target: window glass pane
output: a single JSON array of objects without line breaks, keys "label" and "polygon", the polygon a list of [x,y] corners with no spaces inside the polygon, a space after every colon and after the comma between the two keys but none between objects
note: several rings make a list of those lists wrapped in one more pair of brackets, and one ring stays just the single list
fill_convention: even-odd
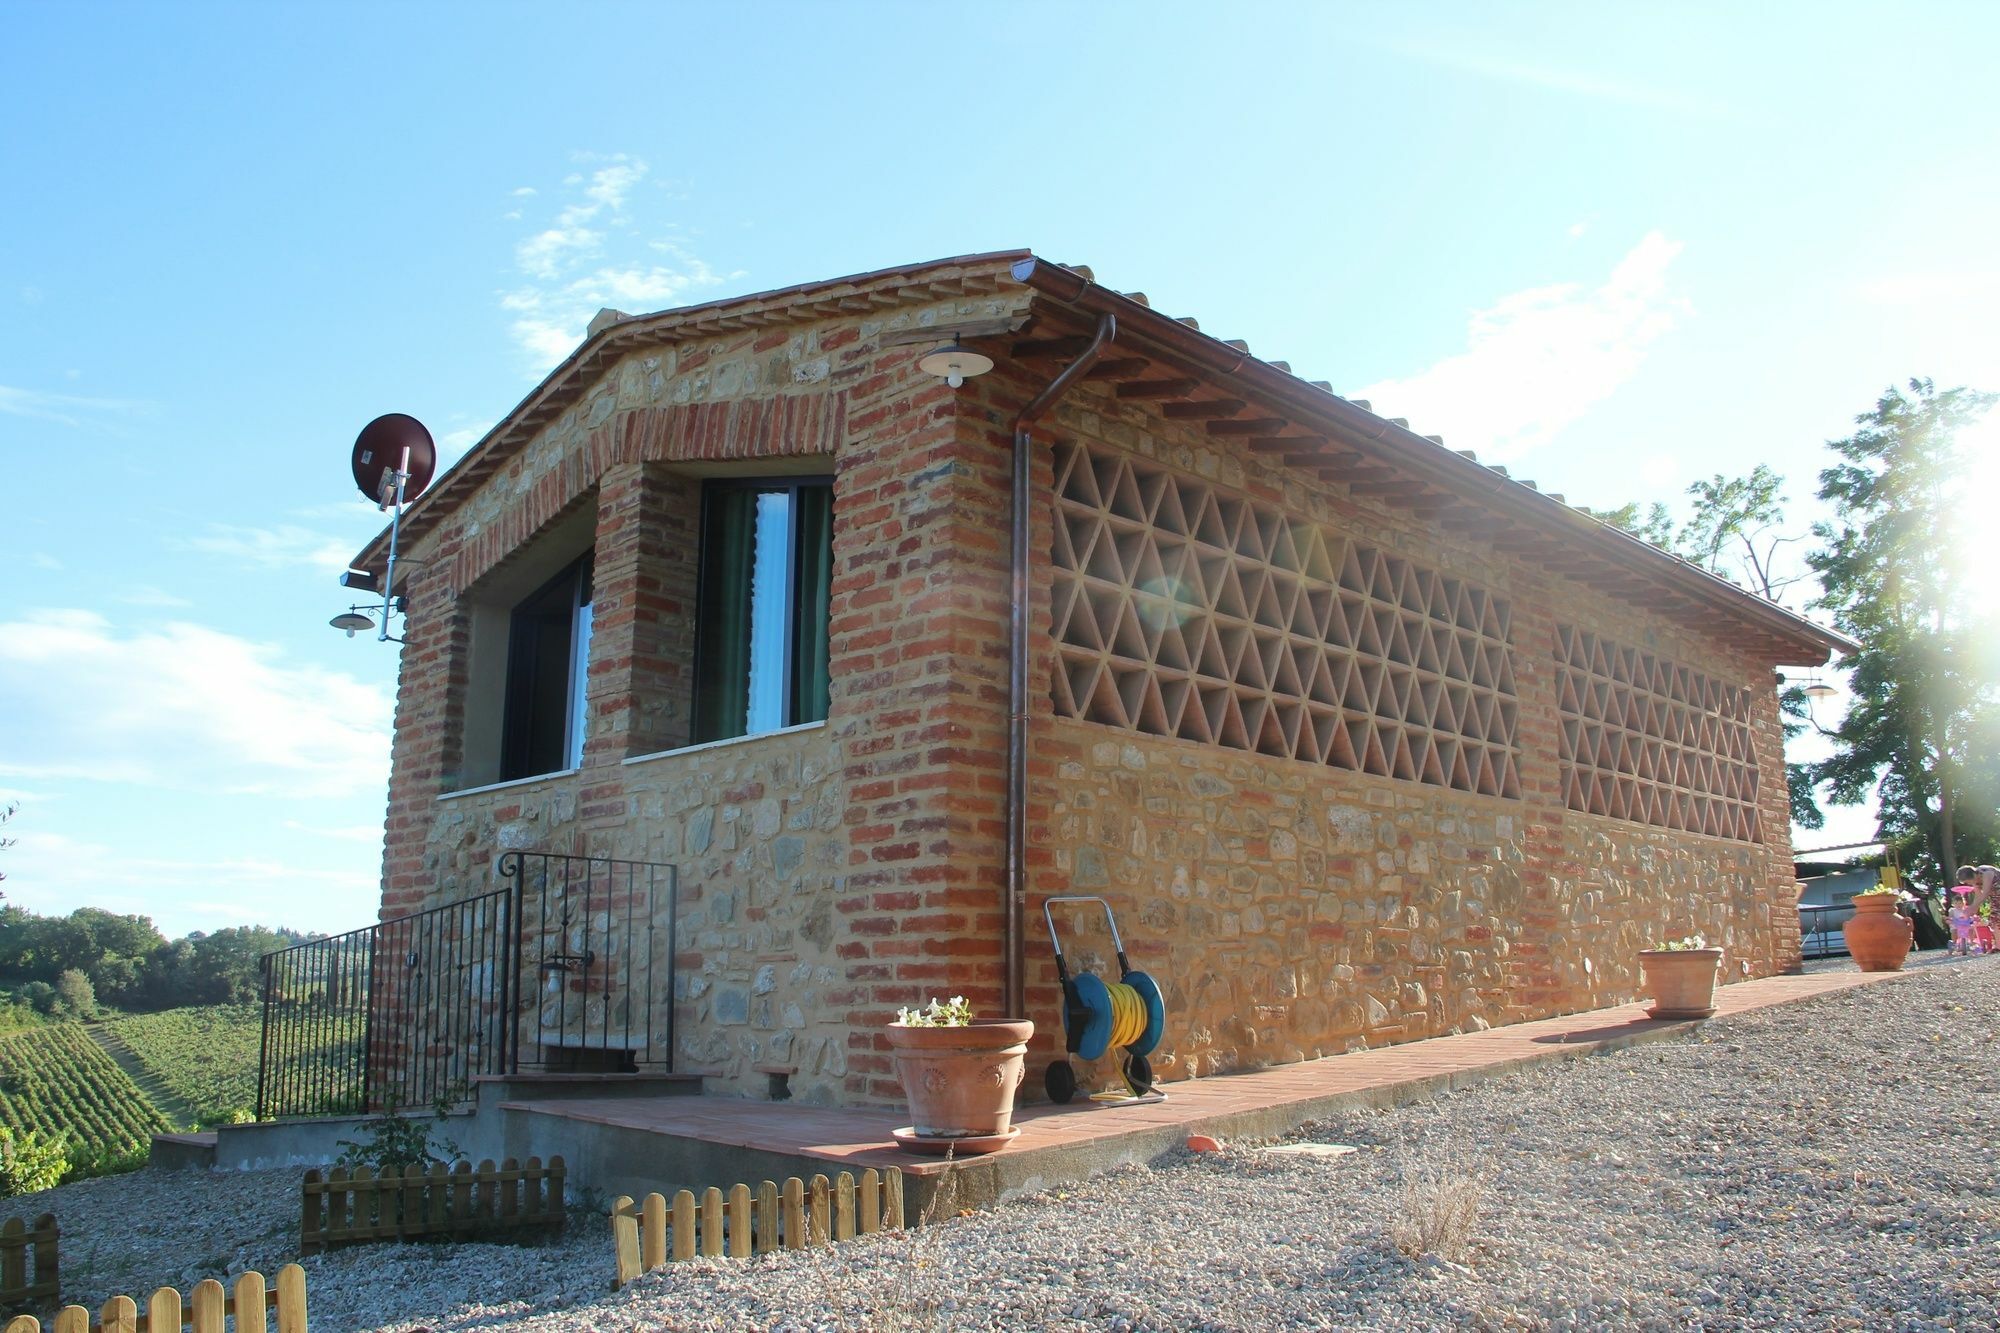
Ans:
[{"label": "window glass pane", "polygon": [[750,601],[747,691],[748,698],[745,734],[755,734],[784,727],[788,688],[787,629],[792,604],[791,495],[787,491],[757,493],[755,548]]},{"label": "window glass pane", "polygon": [[569,685],[570,691],[570,711],[567,768],[581,767],[587,724],[587,678],[592,630],[592,606],[588,599],[576,608],[572,638],[573,646]]},{"label": "window glass pane", "polygon": [[505,691],[500,778],[506,780],[559,771],[574,766],[581,742],[580,708],[588,646],[589,620],[578,613],[579,601],[588,605],[591,571],[588,559],[571,566],[512,608],[509,630],[509,653]]}]

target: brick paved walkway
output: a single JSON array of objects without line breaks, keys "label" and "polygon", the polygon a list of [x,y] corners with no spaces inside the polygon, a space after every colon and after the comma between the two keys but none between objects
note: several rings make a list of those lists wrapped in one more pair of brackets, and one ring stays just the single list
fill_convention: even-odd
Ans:
[{"label": "brick paved walkway", "polygon": [[[1401,1104],[1539,1061],[1572,1057],[1686,1031],[1693,1023],[1652,1021],[1634,1004],[1241,1073],[1166,1084],[1165,1102],[1135,1106],[1029,1105],[1015,1116],[1022,1133],[1004,1152],[976,1161],[997,1173],[994,1194],[1072,1179],[1121,1161],[1144,1161],[1199,1131],[1222,1139],[1272,1137],[1311,1120],[1356,1107]],[[639,1100],[599,1099],[505,1103],[506,1109],[797,1157],[816,1170],[894,1165],[917,1177],[945,1171],[943,1161],[902,1152],[888,1138],[899,1121],[895,1110],[818,1108],[792,1104],[686,1096]],[[1718,990],[1718,1018],[1893,979],[1898,973],[1823,972],[1740,982]]]}]

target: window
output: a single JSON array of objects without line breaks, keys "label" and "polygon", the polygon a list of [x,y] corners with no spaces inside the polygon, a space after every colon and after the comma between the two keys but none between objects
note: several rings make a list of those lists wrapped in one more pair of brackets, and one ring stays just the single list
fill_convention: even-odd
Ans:
[{"label": "window", "polygon": [[831,567],[831,484],[826,478],[709,481],[704,494],[692,741],[697,743],[757,734],[826,718],[828,704],[828,613]]},{"label": "window", "polygon": [[504,781],[579,767],[585,735],[585,689],[592,621],[592,560],[585,555],[514,606],[509,616],[507,660],[501,745],[500,780]]}]

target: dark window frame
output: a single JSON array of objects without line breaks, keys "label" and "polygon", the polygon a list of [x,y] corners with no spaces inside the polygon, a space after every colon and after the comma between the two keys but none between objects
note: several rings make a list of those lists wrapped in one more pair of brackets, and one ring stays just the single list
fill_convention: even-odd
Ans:
[{"label": "dark window frame", "polygon": [[[800,491],[825,489],[827,496],[829,547],[833,529],[834,475],[817,473],[704,478],[700,502],[700,524],[697,541],[699,555],[695,593],[696,610],[689,737],[692,745],[772,734],[768,731],[741,731],[728,735],[704,735],[705,705],[703,690],[707,676],[711,628],[706,622],[710,582],[713,577],[711,537],[716,498],[725,494],[783,492],[790,497],[786,555],[795,600],[801,583],[801,525]],[[784,692],[784,719],[774,731],[806,724],[797,720],[797,601],[786,611],[783,654]],[[830,597],[826,617],[831,620]]]},{"label": "dark window frame", "polygon": [[[576,635],[578,614],[583,607],[594,605],[594,551],[587,551],[564,565],[557,573],[509,607],[505,671],[502,690],[498,780],[504,783],[569,771],[578,738],[571,734],[578,694],[587,684],[588,658],[578,663]],[[536,641],[554,610],[536,605],[553,601],[566,588],[568,592],[564,649],[564,687],[561,692],[562,737],[553,767],[542,758],[536,734],[546,700],[539,680],[545,654],[538,653]]]}]

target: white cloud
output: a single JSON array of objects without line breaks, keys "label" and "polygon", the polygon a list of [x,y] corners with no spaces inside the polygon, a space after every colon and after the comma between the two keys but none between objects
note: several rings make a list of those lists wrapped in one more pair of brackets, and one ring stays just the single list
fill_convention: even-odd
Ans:
[{"label": "white cloud", "polygon": [[449,431],[438,440],[440,471],[451,466],[485,435],[487,429],[480,427],[466,427]]},{"label": "white cloud", "polygon": [[1713,100],[1582,70],[1568,69],[1531,59],[1510,59],[1486,49],[1475,50],[1429,42],[1425,43],[1391,43],[1389,48],[1403,55],[1480,77],[1527,86],[1545,91],[1695,117],[1712,117],[1726,114],[1726,108]]},{"label": "white cloud", "polygon": [[310,825],[297,820],[287,819],[282,822],[282,828],[311,836],[345,842],[381,845],[384,839],[385,831],[382,825],[369,824],[335,827],[322,827]]},{"label": "white cloud", "polygon": [[74,428],[86,427],[109,428],[128,418],[151,412],[151,405],[140,401],[59,394],[0,384],[0,414],[48,422]]},{"label": "white cloud", "polygon": [[512,316],[511,332],[539,373],[565,358],[581,342],[591,317],[603,306],[638,311],[658,309],[686,300],[691,292],[724,281],[705,262],[686,253],[671,237],[647,237],[626,208],[649,171],[643,160],[616,155],[587,159],[593,167],[563,179],[565,201],[548,224],[535,228],[516,248],[516,263],[526,283],[501,295],[501,307]]},{"label": "white cloud", "polygon": [[229,559],[241,564],[265,568],[304,566],[335,571],[345,570],[356,549],[356,542],[295,525],[261,528],[211,523],[204,534],[176,540],[180,548]]},{"label": "white cloud", "polygon": [[84,905],[152,917],[163,931],[174,937],[192,930],[251,924],[333,931],[371,922],[379,899],[379,880],[368,862],[343,867],[262,857],[221,856],[193,859],[138,854],[52,831],[24,831],[8,854],[8,899],[43,914],[64,913]]},{"label": "white cloud", "polygon": [[512,197],[523,198],[537,196],[538,190],[531,186],[519,187],[512,191]]},{"label": "white cloud", "polygon": [[29,563],[35,569],[47,571],[61,571],[64,567],[63,562],[53,555],[46,552],[37,551],[30,554]]},{"label": "white cloud", "polygon": [[1567,235],[1572,239],[1579,239],[1588,231],[1588,221],[1584,220],[1571,224],[1567,229]]},{"label": "white cloud", "polygon": [[594,172],[584,194],[596,205],[609,209],[615,213],[622,211],[627,194],[645,176],[647,168],[642,162],[619,162]]},{"label": "white cloud", "polygon": [[603,234],[577,224],[550,228],[529,238],[517,247],[517,265],[531,277],[546,280],[558,278],[568,265],[577,258],[597,254],[601,249]]},{"label": "white cloud", "polygon": [[0,715],[9,719],[0,776],[35,781],[70,778],[227,793],[279,792],[304,797],[359,793],[381,788],[387,780],[391,701],[384,692],[339,672],[288,661],[277,648],[182,621],[126,634],[102,616],[84,610],[52,610],[0,623]]},{"label": "white cloud", "polygon": [[1679,460],[1672,454],[1652,454],[1642,458],[1636,470],[1640,480],[1651,493],[1662,493],[1678,479],[1680,471]]},{"label": "white cloud", "polygon": [[1668,269],[1683,247],[1656,230],[1644,237],[1597,288],[1574,282],[1519,291],[1470,316],[1466,348],[1409,377],[1381,381],[1356,392],[1382,415],[1406,417],[1421,434],[1441,434],[1452,448],[1474,449],[1498,462],[1517,457],[1548,441],[1633,377],[1651,344],[1674,327],[1692,308],[1669,290]]}]

